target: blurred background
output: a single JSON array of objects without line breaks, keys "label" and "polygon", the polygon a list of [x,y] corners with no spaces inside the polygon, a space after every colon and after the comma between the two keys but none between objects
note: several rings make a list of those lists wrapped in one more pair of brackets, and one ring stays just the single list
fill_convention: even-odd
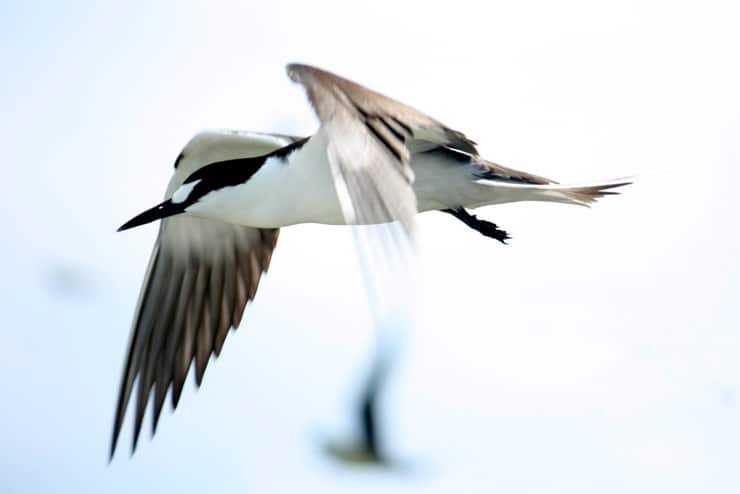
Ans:
[{"label": "blurred background", "polygon": [[[0,492],[383,492],[738,492],[740,488],[740,350],[737,191],[740,175],[739,13],[732,2],[326,2],[7,2],[0,4],[2,190],[2,355],[0,368]],[[422,289],[418,319],[384,392],[384,431],[389,454],[405,466],[399,469],[349,468],[325,455],[324,442],[352,437],[355,401],[372,357],[373,330],[351,236],[347,228],[305,225],[284,229],[256,301],[247,307],[240,330],[230,335],[220,358],[210,365],[201,390],[189,380],[176,414],[164,414],[155,440],[144,438],[132,459],[128,454],[131,424],[127,421],[116,458],[107,464],[114,406],[133,312],[157,225],[117,234],[118,225],[161,199],[176,156],[192,134],[211,127],[309,134],[317,125],[301,89],[288,81],[283,66],[293,60],[322,66],[415,106],[475,139],[487,159],[566,182],[636,175],[636,184],[589,209],[549,204],[515,204],[476,211],[514,236],[508,247],[483,237],[447,215],[430,213],[420,216]]]}]

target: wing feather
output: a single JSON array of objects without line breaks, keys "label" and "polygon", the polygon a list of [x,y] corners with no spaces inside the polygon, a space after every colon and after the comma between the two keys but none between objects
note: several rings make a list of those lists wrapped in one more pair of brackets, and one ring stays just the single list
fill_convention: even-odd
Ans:
[{"label": "wing feather", "polygon": [[328,157],[343,214],[348,223],[382,223],[399,220],[407,234],[413,234],[414,220],[417,210],[416,199],[412,186],[414,175],[409,163],[410,149],[446,146],[468,153],[477,155],[475,144],[461,133],[410,107],[358,84],[321,69],[301,64],[292,64],[287,67],[288,77],[304,86],[309,100],[321,123],[320,134],[326,139]]},{"label": "wing feather", "polygon": [[[246,304],[254,298],[261,275],[266,271],[279,234],[279,229],[257,229],[192,217],[178,216],[163,220],[155,243],[139,297],[122,377],[114,421],[111,449],[111,458],[115,450],[127,408],[136,384],[133,449],[137,445],[148,402],[152,399],[152,431],[156,430],[168,390],[173,408],[177,407],[189,369],[194,363],[196,384],[200,385],[211,354],[218,357],[230,328],[238,327]],[[227,131],[208,131],[193,138],[178,157],[175,174],[168,187],[166,196],[170,196],[193,171],[214,161],[264,154],[299,139],[287,136]]]}]

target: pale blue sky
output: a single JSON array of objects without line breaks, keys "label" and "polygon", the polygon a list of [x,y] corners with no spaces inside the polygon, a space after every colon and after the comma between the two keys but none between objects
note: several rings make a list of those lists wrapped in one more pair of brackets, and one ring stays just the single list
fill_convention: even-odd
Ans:
[{"label": "pale blue sky", "polygon": [[[740,14],[731,3],[622,2],[606,7],[589,2],[458,2],[436,6],[398,2],[348,3],[222,2],[101,5],[95,2],[8,2],[0,8],[0,55],[5,69],[0,86],[0,144],[5,153],[0,211],[4,226],[3,358],[0,362],[0,492],[374,492],[737,492],[740,449],[740,328],[736,185],[740,180],[740,69],[736,63]],[[363,370],[372,335],[350,235],[346,229],[308,225],[285,229],[259,294],[196,394],[189,383],[177,413],[164,415],[156,439],[144,438],[134,458],[127,458],[129,424],[113,464],[106,464],[111,421],[132,313],[156,226],[115,234],[120,223],[161,199],[175,157],[192,133],[211,126],[308,134],[316,125],[302,92],[284,76],[283,65],[294,60],[318,64],[410,103],[474,138],[488,159],[566,182],[637,175],[636,185],[589,210],[555,205],[527,204],[487,208],[478,212],[513,233],[508,248],[473,233],[444,215],[426,214],[421,218],[422,301],[420,319],[388,398],[394,452],[416,465],[411,475],[344,470],[320,455],[319,439],[346,433],[348,400]]]}]

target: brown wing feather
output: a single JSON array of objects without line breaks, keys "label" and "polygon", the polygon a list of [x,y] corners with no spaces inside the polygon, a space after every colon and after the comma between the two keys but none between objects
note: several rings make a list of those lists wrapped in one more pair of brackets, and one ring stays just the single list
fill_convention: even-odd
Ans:
[{"label": "brown wing feather", "polygon": [[150,261],[137,308],[116,410],[111,449],[111,457],[115,450],[125,414],[135,382],[137,386],[133,446],[135,450],[152,389],[154,389],[152,427],[155,431],[169,388],[174,409],[177,405],[188,370],[195,360],[197,384],[201,383],[209,358],[219,354],[229,329],[237,327],[247,302],[254,297],[261,275],[266,271],[279,234],[278,229],[256,229],[189,217],[174,217],[164,221]]},{"label": "brown wing feather", "polygon": [[408,106],[353,82],[326,71],[305,65],[291,64],[286,69],[291,79],[303,85],[322,126],[320,133],[327,141],[327,153],[344,218],[349,223],[383,223],[396,220],[402,224],[407,234],[413,234],[415,217],[417,210],[416,199],[412,186],[414,175],[409,163],[411,141],[427,143],[423,147],[448,146],[467,153],[476,154],[475,144],[459,132],[450,129],[434,119]]},{"label": "brown wing feather", "polygon": [[334,114],[338,105],[352,108],[366,118],[381,118],[384,125],[393,129],[400,134],[411,134],[414,139],[425,140],[437,145],[445,145],[473,155],[477,155],[476,144],[462,133],[446,126],[437,120],[409,106],[345,78],[318,68],[302,64],[289,64],[286,69],[289,77],[305,87],[310,101],[319,118],[323,122],[329,120]]}]

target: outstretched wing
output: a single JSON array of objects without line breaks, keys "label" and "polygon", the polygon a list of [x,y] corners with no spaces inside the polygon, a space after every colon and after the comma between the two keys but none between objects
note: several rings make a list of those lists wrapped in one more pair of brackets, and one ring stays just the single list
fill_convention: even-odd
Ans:
[{"label": "outstretched wing", "polygon": [[[125,414],[134,386],[137,381],[133,446],[135,450],[152,388],[154,393],[152,426],[155,431],[167,393],[170,389],[173,408],[177,406],[191,363],[195,362],[196,383],[200,386],[210,355],[219,355],[229,329],[238,327],[246,303],[254,298],[262,274],[266,272],[279,234],[279,229],[259,229],[233,225],[217,221],[185,216],[175,216],[162,221],[139,297],[121,383],[115,417],[111,448],[111,458],[115,450]],[[176,171],[165,196],[170,196],[193,171],[214,161],[259,155],[291,143],[298,138],[231,131],[212,131],[199,134],[190,141],[176,161]]]},{"label": "outstretched wing", "polygon": [[396,220],[402,224],[407,233],[412,233],[416,210],[416,198],[411,185],[414,179],[413,172],[409,164],[410,148],[421,149],[445,145],[472,154],[476,154],[475,144],[459,132],[453,130],[419,111],[336,75],[307,65],[293,64],[287,66],[288,76],[305,87],[308,97],[321,123],[320,133],[326,141],[328,157],[339,199],[345,219],[349,223],[372,224]]}]

